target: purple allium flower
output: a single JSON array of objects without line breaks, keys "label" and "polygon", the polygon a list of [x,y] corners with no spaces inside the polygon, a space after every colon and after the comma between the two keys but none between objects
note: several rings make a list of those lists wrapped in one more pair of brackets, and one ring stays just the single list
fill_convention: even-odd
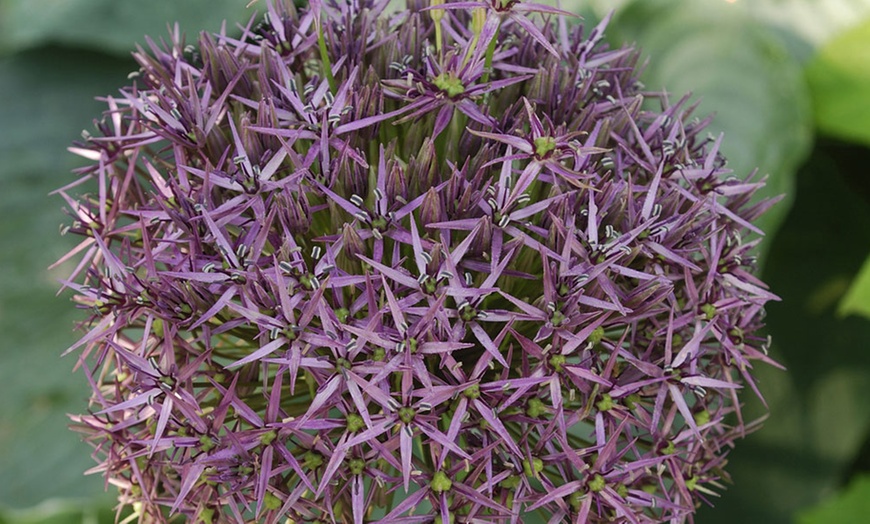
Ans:
[{"label": "purple allium flower", "polygon": [[612,50],[600,41],[606,21],[587,34],[582,26],[551,25],[552,8],[516,2],[409,3],[406,10],[387,15],[386,0],[320,3],[298,10],[290,3],[268,2],[266,16],[241,28],[239,37],[205,34],[188,46],[179,34],[134,53],[140,67],[131,86],[112,98],[95,134],[71,150],[93,162],[62,190],[82,242],[62,260],[79,260],[66,284],[92,313],[86,335],[71,348],[94,390],[88,414],[73,418],[94,448],[100,471],[144,521],[247,522],[517,523],[535,511],[551,522],[682,522],[722,486],[726,456],[735,440],[758,425],[742,418],[738,391],[747,384],[758,393],[750,373],[755,360],[771,363],[759,331],[765,302],[775,298],[755,276],[753,250],[761,233],[751,222],[773,203],[750,200],[762,183],[729,176],[717,140],[703,135],[707,120],[692,119],[690,102],[645,90],[637,80],[637,53],[629,48]]}]

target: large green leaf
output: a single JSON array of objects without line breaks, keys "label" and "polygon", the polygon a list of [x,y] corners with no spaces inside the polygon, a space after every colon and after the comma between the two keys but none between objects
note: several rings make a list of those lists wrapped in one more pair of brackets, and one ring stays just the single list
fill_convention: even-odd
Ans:
[{"label": "large green leaf", "polygon": [[870,145],[870,19],[862,24],[837,37],[823,47],[807,67],[807,78],[811,90],[816,124],[822,132],[833,136]]},{"label": "large green leaf", "polygon": [[52,499],[44,502],[35,507],[24,510],[8,510],[0,513],[0,524],[111,524],[116,522],[115,513],[108,505],[97,506],[97,505]]},{"label": "large green leaf", "polygon": [[[860,317],[843,318],[836,313],[837,305],[851,278],[862,264],[870,241],[870,209],[860,195],[851,189],[846,173],[870,162],[870,150],[826,141],[819,144],[806,166],[798,172],[796,204],[771,246],[763,278],[783,300],[768,306],[767,324],[774,341],[774,357],[788,368],[785,372],[762,366],[756,369],[759,385],[770,406],[770,417],[761,430],[736,446],[727,465],[734,481],[715,508],[703,508],[697,521],[709,524],[739,523],[788,524],[796,511],[819,502],[827,494],[835,490],[853,462],[870,428],[870,360],[870,323]],[[766,411],[749,395],[744,395],[749,413],[759,414]]]},{"label": "large green leaf", "polygon": [[742,6],[773,24],[785,28],[798,35],[814,47],[820,45],[857,24],[870,15],[870,0],[754,0],[750,2],[736,2]]},{"label": "large green leaf", "polygon": [[193,38],[202,30],[217,31],[224,20],[229,20],[228,27],[231,31],[237,22],[246,22],[254,10],[246,8],[248,0],[0,0],[0,50],[8,52],[49,43],[64,44],[124,54],[128,53],[136,42],[144,42],[145,34],[157,38],[167,34],[167,23],[177,21],[183,31]]},{"label": "large green leaf", "polygon": [[845,490],[834,497],[801,514],[797,520],[798,524],[863,524],[867,522],[870,514],[870,475],[866,474],[854,479]]},{"label": "large green leaf", "polygon": [[717,113],[710,130],[715,136],[724,131],[723,151],[737,176],[744,176],[757,167],[762,174],[769,175],[767,186],[760,196],[786,195],[784,200],[762,218],[760,225],[771,236],[784,219],[792,201],[794,173],[805,158],[811,145],[812,122],[809,107],[809,100],[798,62],[768,28],[744,10],[718,0],[635,0],[620,11],[610,27],[610,40],[614,42],[635,41],[650,58],[644,79],[647,86],[654,90],[666,89],[674,100],[691,91],[700,102],[698,115]]},{"label": "large green leaf", "polygon": [[72,239],[59,237],[58,224],[68,221],[61,211],[62,199],[48,196],[50,191],[75,179],[69,172],[75,161],[64,149],[99,114],[100,106],[93,97],[115,91],[133,65],[94,53],[74,52],[54,48],[20,54],[0,61],[0,183],[0,209],[3,213],[0,228],[0,330],[4,334],[0,359],[0,506],[29,506],[49,497],[89,497],[104,492],[99,476],[83,477],[83,472],[94,464],[89,457],[90,448],[67,428],[66,412],[80,413],[85,409],[88,388],[82,374],[73,375],[74,356],[61,361],[59,354],[74,341],[73,322],[83,318],[65,298],[54,297],[62,271],[50,273],[45,269],[71,247]]},{"label": "large green leaf", "polygon": [[[723,4],[727,2],[730,10],[740,9],[749,15],[769,25],[784,37],[792,54],[803,62],[810,57],[814,49],[836,36],[860,23],[870,15],[870,0],[753,0],[749,1],[731,0],[722,0]],[[615,9],[620,11],[630,0],[561,0],[561,5],[570,11],[575,12],[588,6],[599,18]],[[556,3],[554,0],[546,3]]]}]

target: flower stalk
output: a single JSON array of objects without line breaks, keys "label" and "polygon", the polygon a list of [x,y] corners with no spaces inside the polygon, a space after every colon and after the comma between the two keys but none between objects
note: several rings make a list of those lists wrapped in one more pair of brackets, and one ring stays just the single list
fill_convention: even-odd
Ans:
[{"label": "flower stalk", "polygon": [[435,44],[436,52],[441,56],[443,52],[443,45],[442,26],[441,22],[443,18],[444,14],[443,10],[436,8],[439,6],[444,4],[444,0],[431,0],[431,5],[434,9],[429,12],[434,22]]},{"label": "flower stalk", "polygon": [[499,33],[501,26],[501,21],[499,21],[499,28],[487,44],[485,58],[483,68],[483,75],[481,81],[485,83],[489,82],[492,71],[493,62],[495,51],[497,47],[497,34]]},{"label": "flower stalk", "polygon": [[324,74],[328,82],[331,92],[337,92],[338,86],[332,71],[332,66],[326,41],[321,23],[317,20],[316,25],[318,37],[318,43]]}]

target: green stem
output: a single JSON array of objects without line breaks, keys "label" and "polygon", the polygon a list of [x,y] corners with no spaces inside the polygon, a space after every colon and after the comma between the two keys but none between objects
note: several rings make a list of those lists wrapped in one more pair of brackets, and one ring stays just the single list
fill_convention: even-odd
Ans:
[{"label": "green stem", "polygon": [[319,21],[317,22],[318,40],[319,48],[325,74],[331,90],[335,94],[337,91],[337,85],[332,72],[332,67],[328,52],[322,27]]},{"label": "green stem", "polygon": [[492,39],[490,41],[488,45],[485,57],[484,70],[482,80],[483,83],[487,83],[489,79],[492,68],[493,57],[497,43],[497,36],[500,30],[501,23],[499,23],[499,27]]},{"label": "green stem", "polygon": [[442,35],[440,19],[436,21],[435,28],[436,50],[440,57],[442,55],[443,39]]},{"label": "green stem", "polygon": [[447,144],[454,144],[458,152],[459,143],[467,123],[467,116],[458,109],[454,109],[454,113],[452,117],[449,130],[450,140]]},{"label": "green stem", "polygon": [[462,67],[465,67],[468,61],[473,54],[476,47],[479,43],[479,34],[474,34],[473,38],[468,50],[465,55],[462,62]]}]

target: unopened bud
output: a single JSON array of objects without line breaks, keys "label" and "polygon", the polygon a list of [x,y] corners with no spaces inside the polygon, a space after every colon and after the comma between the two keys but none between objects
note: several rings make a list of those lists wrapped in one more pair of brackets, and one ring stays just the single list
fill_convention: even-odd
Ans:
[{"label": "unopened bud", "polygon": [[394,164],[388,173],[385,186],[386,192],[386,196],[389,203],[397,200],[397,196],[401,200],[407,201],[408,197],[408,192],[407,183],[404,170],[400,165]]},{"label": "unopened bud", "polygon": [[556,251],[560,250],[560,234],[561,232],[558,226],[554,221],[549,224],[547,239],[546,243],[547,247],[551,249]]},{"label": "unopened bud", "polygon": [[256,163],[260,158],[265,150],[261,140],[261,134],[251,131],[250,127],[257,125],[256,122],[252,122],[250,113],[246,112],[241,115],[239,126],[239,134],[245,149],[244,150],[245,154],[250,158],[252,163]]},{"label": "unopened bud", "polygon": [[[444,14],[444,9],[434,9],[429,11],[431,17],[436,23],[440,23],[443,18]],[[431,6],[434,7],[439,6],[444,4],[444,0],[431,0]]]},{"label": "unopened bud", "polygon": [[365,253],[365,244],[359,234],[351,225],[346,223],[343,227],[341,238],[343,245],[343,251],[349,258],[354,259],[359,255]]},{"label": "unopened bud", "polygon": [[478,255],[489,252],[491,249],[493,233],[493,224],[490,216],[486,215],[482,217],[478,232],[476,234],[474,239],[471,244],[470,251],[473,255]]},{"label": "unopened bud", "polygon": [[441,243],[435,243],[432,249],[429,253],[429,256],[427,260],[426,270],[429,275],[437,275],[441,268],[443,261],[443,249]]},{"label": "unopened bud", "polygon": [[409,174],[408,179],[412,186],[421,191],[438,184],[438,173],[435,160],[436,154],[433,141],[429,138],[425,138],[416,157],[411,159],[409,163]]},{"label": "unopened bud", "polygon": [[309,208],[307,200],[304,195],[294,194],[286,196],[286,216],[287,224],[292,234],[302,234],[307,233],[311,224],[311,220]]},{"label": "unopened bud", "polygon": [[422,224],[425,225],[440,222],[442,219],[442,206],[440,197],[435,188],[430,188],[426,194],[421,205],[420,213]]}]

